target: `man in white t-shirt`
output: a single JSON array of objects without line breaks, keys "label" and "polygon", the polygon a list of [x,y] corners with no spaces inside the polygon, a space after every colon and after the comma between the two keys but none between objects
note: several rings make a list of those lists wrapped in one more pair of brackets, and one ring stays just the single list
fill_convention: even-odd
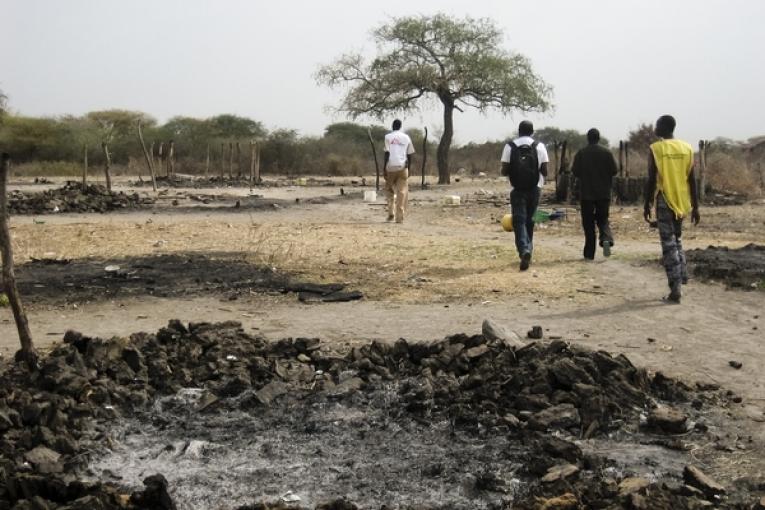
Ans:
[{"label": "man in white t-shirt", "polygon": [[409,168],[411,164],[412,155],[415,151],[410,137],[405,133],[401,131],[402,121],[397,119],[392,122],[392,132],[385,135],[384,160],[384,166],[383,170],[385,182],[385,191],[387,200],[388,222],[395,219],[396,223],[402,223],[407,205]]},{"label": "man in white t-shirt", "polygon": [[534,131],[533,124],[529,121],[522,121],[519,125],[518,133],[519,137],[505,145],[501,158],[502,168],[502,175],[509,176],[511,183],[510,197],[513,229],[515,236],[515,243],[520,259],[520,271],[527,270],[531,262],[533,248],[534,216],[539,202],[540,194],[546,176],[549,159],[546,149],[543,143],[535,141],[532,137]]}]

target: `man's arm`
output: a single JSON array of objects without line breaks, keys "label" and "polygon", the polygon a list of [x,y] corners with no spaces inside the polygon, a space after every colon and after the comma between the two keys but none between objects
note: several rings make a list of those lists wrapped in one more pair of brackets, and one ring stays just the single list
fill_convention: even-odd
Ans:
[{"label": "man's arm", "polygon": [[695,176],[695,168],[692,166],[688,177],[691,197],[692,210],[691,214],[691,218],[694,225],[698,224],[700,220],[699,207],[697,189],[697,182]]},{"label": "man's arm", "polygon": [[510,167],[511,147],[507,143],[503,149],[501,157],[501,176],[508,177],[510,173]]},{"label": "man's arm", "polygon": [[391,154],[387,151],[385,151],[384,154],[384,160],[383,173],[385,174],[387,171],[387,165],[389,161],[390,155]]},{"label": "man's arm", "polygon": [[412,154],[407,154],[407,161],[406,166],[407,170],[410,170],[412,161]]},{"label": "man's arm", "polygon": [[547,178],[548,172],[548,164],[549,163],[545,162],[540,165],[540,173],[546,178]]},{"label": "man's arm", "polygon": [[645,221],[650,222],[651,214],[651,208],[656,190],[657,175],[658,171],[654,157],[653,152],[649,150],[648,165],[648,179],[644,194],[645,198],[644,209],[644,217]]}]

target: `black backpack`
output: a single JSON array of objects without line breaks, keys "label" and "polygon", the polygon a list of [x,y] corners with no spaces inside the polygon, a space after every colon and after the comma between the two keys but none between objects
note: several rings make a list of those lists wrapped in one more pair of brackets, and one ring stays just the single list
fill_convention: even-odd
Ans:
[{"label": "black backpack", "polygon": [[534,141],[531,145],[527,144],[517,145],[512,141],[508,143],[511,148],[511,157],[509,173],[509,179],[514,189],[527,191],[534,189],[538,184],[540,174],[537,149],[538,142]]}]

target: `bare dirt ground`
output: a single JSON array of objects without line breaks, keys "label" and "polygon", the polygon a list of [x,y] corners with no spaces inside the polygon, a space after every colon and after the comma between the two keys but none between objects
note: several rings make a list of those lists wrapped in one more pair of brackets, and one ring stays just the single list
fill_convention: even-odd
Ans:
[{"label": "bare dirt ground", "polygon": [[[386,224],[382,196],[374,203],[362,202],[361,190],[346,181],[333,187],[290,186],[255,189],[170,190],[167,195],[179,197],[176,208],[164,203],[141,212],[14,217],[11,230],[33,333],[38,346],[51,347],[69,329],[100,337],[158,330],[170,317],[186,321],[241,321],[247,331],[271,337],[316,337],[343,348],[375,341],[434,340],[456,332],[477,333],[486,317],[506,325],[523,337],[533,325],[542,325],[546,338],[561,338],[595,349],[627,354],[635,364],[692,382],[716,383],[743,398],[739,411],[749,425],[745,428],[761,445],[765,440],[765,380],[761,375],[764,362],[765,291],[728,290],[724,284],[693,279],[686,288],[682,306],[666,306],[659,300],[668,290],[659,259],[658,233],[643,222],[641,208],[613,206],[612,219],[617,241],[613,257],[588,263],[581,260],[581,231],[576,207],[565,206],[565,219],[539,225],[535,238],[535,256],[530,272],[519,273],[511,233],[502,232],[497,220],[505,213],[503,180],[465,180],[448,187],[434,186],[423,192],[412,179],[409,216],[403,225]],[[319,283],[342,282],[365,293],[365,300],[349,303],[301,304],[294,295],[265,290],[231,293],[231,289],[199,286],[183,294],[164,295],[151,285],[132,293],[99,296],[99,284],[85,294],[50,288],[36,274],[31,259],[90,259],[95,278],[106,278],[99,268],[114,264],[130,268],[136,259],[166,254],[254,264],[276,273]],[[686,249],[720,245],[734,248],[765,241],[765,203],[756,201],[745,205],[702,209],[702,224],[687,228],[684,238]],[[15,351],[17,343],[10,310],[0,308],[0,350],[6,358]],[[763,465],[763,456],[754,451],[742,453],[742,463],[729,469],[731,478]],[[210,205],[185,199],[188,193],[219,195]],[[460,194],[464,204],[458,207],[441,205],[445,194]],[[246,199],[253,194],[276,205],[251,205]],[[740,370],[729,366],[730,360],[742,362]],[[179,281],[187,269],[178,266]]]}]

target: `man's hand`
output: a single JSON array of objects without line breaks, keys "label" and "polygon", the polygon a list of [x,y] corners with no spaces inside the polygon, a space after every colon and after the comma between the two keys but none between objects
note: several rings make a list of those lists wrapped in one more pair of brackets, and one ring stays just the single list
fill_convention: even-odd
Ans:
[{"label": "man's hand", "polygon": [[697,207],[692,209],[691,216],[692,222],[694,225],[698,225],[700,221],[700,214],[698,209]]},{"label": "man's hand", "polygon": [[649,203],[645,203],[644,208],[643,216],[645,221],[650,223],[651,219],[651,207]]}]

